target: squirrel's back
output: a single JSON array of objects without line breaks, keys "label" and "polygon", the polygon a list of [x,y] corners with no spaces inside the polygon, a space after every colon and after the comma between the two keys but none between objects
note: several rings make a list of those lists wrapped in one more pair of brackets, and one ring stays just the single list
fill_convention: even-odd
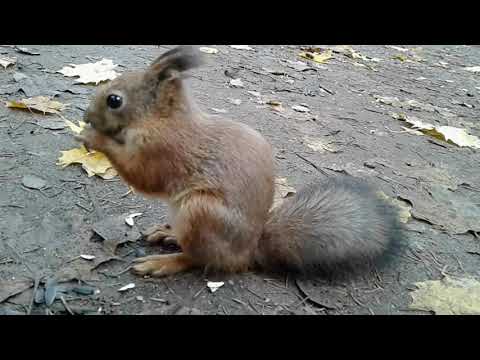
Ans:
[{"label": "squirrel's back", "polygon": [[370,263],[374,263],[391,253],[390,251],[398,245],[402,231],[398,218],[397,210],[381,199],[372,187],[360,179],[346,177],[329,179],[308,185],[299,191],[294,197],[288,198],[278,207],[272,210],[259,245],[257,261],[261,266],[269,268],[285,268],[302,271],[319,270],[329,272],[343,272],[343,270],[356,270]]}]

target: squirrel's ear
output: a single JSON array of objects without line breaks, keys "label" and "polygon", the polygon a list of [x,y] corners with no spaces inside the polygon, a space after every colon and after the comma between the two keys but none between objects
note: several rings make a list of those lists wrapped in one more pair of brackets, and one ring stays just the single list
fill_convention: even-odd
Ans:
[{"label": "squirrel's ear", "polygon": [[199,51],[192,46],[188,45],[189,46],[183,45],[168,51],[157,58],[150,66],[150,71],[160,77],[166,78],[170,74],[180,73],[199,66],[202,64],[202,60]]}]

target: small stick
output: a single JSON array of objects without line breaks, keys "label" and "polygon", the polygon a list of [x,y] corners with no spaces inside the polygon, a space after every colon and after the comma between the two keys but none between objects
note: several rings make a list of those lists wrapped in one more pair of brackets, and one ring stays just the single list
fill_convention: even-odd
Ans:
[{"label": "small stick", "polygon": [[89,209],[77,202],[77,203],[74,204],[81,208],[85,210],[90,213],[94,210]]},{"label": "small stick", "polygon": [[62,303],[65,308],[70,314],[70,315],[74,315],[74,313],[69,307],[66,301],[62,295],[60,298],[60,299]]},{"label": "small stick", "polygon": [[301,155],[297,153],[295,153],[296,156],[303,160],[310,165],[315,169],[324,175],[328,177],[330,175],[324,171],[324,170],[320,168],[315,164],[306,158]]},{"label": "small stick", "polygon": [[256,296],[263,301],[265,300],[265,297],[263,297],[259,295],[255,292],[252,290],[248,288],[245,289],[250,292],[254,295]]},{"label": "small stick", "polygon": [[194,294],[193,299],[195,299],[202,293],[205,288],[203,287],[201,288],[199,289],[201,290],[196,291],[198,292]]},{"label": "small stick", "polygon": [[34,282],[34,286],[33,293],[31,301],[29,305],[27,314],[30,315],[33,307],[34,299],[35,301],[35,296],[39,286],[40,280],[40,276],[37,275],[35,278]]},{"label": "small stick", "polygon": [[93,195],[91,191],[89,186],[86,186],[85,189],[90,200],[91,201],[93,206],[98,220],[100,220],[101,219],[103,214],[102,213],[101,209],[100,209],[96,199]]},{"label": "small stick", "polygon": [[151,297],[150,300],[157,302],[165,303],[169,301],[166,301],[168,300],[162,299]]},{"label": "small stick", "polygon": [[348,293],[356,304],[365,308],[368,308],[358,300],[355,298],[351,292],[348,292]]}]

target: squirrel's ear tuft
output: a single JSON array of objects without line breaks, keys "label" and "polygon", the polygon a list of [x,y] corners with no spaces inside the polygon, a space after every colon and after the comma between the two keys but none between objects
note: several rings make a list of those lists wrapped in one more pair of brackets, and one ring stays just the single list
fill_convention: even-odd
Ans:
[{"label": "squirrel's ear tuft", "polygon": [[157,58],[150,66],[150,71],[161,77],[166,77],[165,75],[169,72],[183,72],[193,68],[199,67],[202,63],[202,59],[198,50],[190,45],[183,45],[168,51]]}]

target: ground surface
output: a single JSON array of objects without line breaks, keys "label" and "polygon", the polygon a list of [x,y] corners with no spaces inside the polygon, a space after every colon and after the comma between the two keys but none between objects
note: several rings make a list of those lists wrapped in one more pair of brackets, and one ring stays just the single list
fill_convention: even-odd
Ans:
[{"label": "ground surface", "polygon": [[[392,58],[402,52],[383,46],[353,46],[363,55],[381,58],[381,62],[355,60],[337,53],[325,64],[303,71],[290,67],[286,60],[297,61],[301,46],[254,46],[255,51],[236,50],[226,46],[214,46],[221,51],[215,55],[207,55],[208,63],[188,80],[199,104],[207,111],[214,113],[213,108],[227,110],[229,116],[260,131],[275,147],[278,173],[297,189],[308,180],[347,173],[376,183],[388,196],[403,199],[413,205],[411,218],[408,223],[408,248],[395,264],[381,271],[352,280],[330,283],[323,281],[297,281],[285,275],[249,274],[210,277],[209,281],[224,281],[225,285],[212,294],[206,286],[205,276],[199,271],[164,279],[140,279],[124,271],[135,256],[163,250],[148,247],[137,237],[149,226],[162,221],[166,208],[158,202],[128,192],[128,187],[117,178],[111,181],[88,177],[78,165],[63,169],[56,165],[60,152],[77,146],[68,129],[54,130],[42,127],[42,121],[58,118],[0,106],[0,309],[2,313],[28,313],[32,298],[32,286],[36,277],[42,292],[48,279],[56,278],[58,286],[49,285],[48,289],[59,294],[80,284],[87,293],[93,288],[100,290],[91,296],[66,291],[63,298],[72,312],[116,314],[401,314],[422,313],[408,310],[415,282],[440,279],[444,275],[479,278],[480,243],[475,233],[480,231],[480,157],[477,151],[404,131],[402,122],[393,118],[390,112],[402,112],[434,124],[465,128],[479,137],[480,75],[466,71],[463,67],[479,65],[480,48],[464,46],[424,46],[417,53],[424,61],[407,62]],[[0,55],[17,57],[16,67],[0,68],[0,96],[3,101],[40,95],[53,96],[57,100],[71,105],[63,113],[69,120],[80,120],[94,86],[74,85],[74,80],[55,72],[70,63],[81,64],[108,58],[120,65],[119,72],[141,68],[171,46],[25,46],[41,55],[22,54],[11,47],[0,47]],[[375,101],[374,95],[397,97],[402,101],[412,99],[447,109],[456,116],[418,109],[399,109]],[[21,184],[24,175],[34,175],[48,182],[42,190],[30,189]],[[114,242],[124,236],[133,241],[118,246],[113,260],[104,245],[105,237]],[[130,230],[122,219],[135,211],[144,214],[136,219],[136,227]],[[275,100],[281,102],[284,109],[263,103],[248,91],[260,92],[264,101]],[[39,303],[31,307],[32,314],[45,314],[46,308],[39,295]],[[245,88],[232,88],[229,75],[241,78]],[[60,299],[51,306],[52,313],[66,313]],[[308,105],[309,113],[296,112],[290,107],[302,104]],[[119,287],[135,282],[136,288],[120,293]],[[324,146],[315,150],[307,145],[320,139]],[[92,262],[79,258],[80,253],[96,255]],[[30,80],[14,80],[15,71],[28,76]],[[242,100],[240,106],[230,102],[229,98]],[[94,226],[103,236],[92,236]]]}]

